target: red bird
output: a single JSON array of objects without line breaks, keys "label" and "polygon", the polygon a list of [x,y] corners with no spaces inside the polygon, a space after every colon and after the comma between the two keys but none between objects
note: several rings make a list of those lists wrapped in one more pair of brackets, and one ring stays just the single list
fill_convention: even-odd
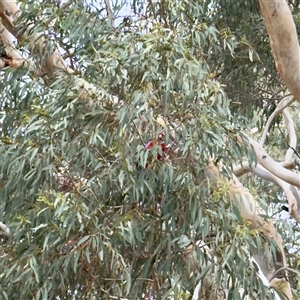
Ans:
[{"label": "red bird", "polygon": [[[161,148],[162,154],[166,151],[167,147],[165,143],[162,142],[162,140],[165,134],[163,133],[165,132],[160,132],[157,138],[154,139],[145,144],[145,148],[148,150],[152,148],[157,144],[159,144]],[[163,156],[159,154],[157,154],[157,159],[160,160],[164,157]],[[149,167],[148,166],[148,164],[146,164],[145,168]]]}]

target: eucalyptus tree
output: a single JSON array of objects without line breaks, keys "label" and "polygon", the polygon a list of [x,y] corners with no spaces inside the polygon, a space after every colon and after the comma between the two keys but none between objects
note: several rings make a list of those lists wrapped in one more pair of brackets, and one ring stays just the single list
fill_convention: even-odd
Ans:
[{"label": "eucalyptus tree", "polygon": [[[5,299],[269,299],[298,299],[300,286],[297,237],[300,209],[297,140],[297,114],[287,107],[299,108],[295,101],[300,101],[299,44],[294,20],[298,20],[299,2],[257,1],[113,1],[4,1],[0,2],[0,38],[1,42],[0,73],[1,129],[0,133],[1,257],[0,263],[1,297]],[[281,220],[272,212],[282,200],[294,221]]]}]

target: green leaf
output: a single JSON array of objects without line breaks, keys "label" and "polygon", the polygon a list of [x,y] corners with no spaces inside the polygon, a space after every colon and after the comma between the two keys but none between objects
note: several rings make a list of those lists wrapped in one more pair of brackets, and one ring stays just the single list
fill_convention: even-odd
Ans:
[{"label": "green leaf", "polygon": [[205,277],[205,276],[211,269],[213,265],[210,265],[203,267],[200,274],[199,274],[198,278],[199,280]]},{"label": "green leaf", "polygon": [[76,250],[78,251],[75,251],[73,265],[73,270],[76,274],[79,259],[80,255],[80,251]]},{"label": "green leaf", "polygon": [[90,238],[90,235],[86,235],[88,236],[85,236],[79,240],[78,245],[79,246],[85,242]]},{"label": "green leaf", "polygon": [[34,272],[35,278],[37,283],[39,283],[38,267],[37,261],[36,260],[34,256],[32,256],[29,260],[30,267],[33,272]]}]

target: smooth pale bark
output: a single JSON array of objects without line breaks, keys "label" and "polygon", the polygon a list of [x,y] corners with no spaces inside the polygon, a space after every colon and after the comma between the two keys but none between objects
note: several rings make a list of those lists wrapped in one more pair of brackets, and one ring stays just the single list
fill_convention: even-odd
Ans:
[{"label": "smooth pale bark", "polygon": [[[238,177],[248,172],[251,172],[261,178],[278,184],[284,191],[289,203],[289,214],[300,224],[300,197],[297,188],[300,184],[300,178],[298,174],[286,169],[294,169],[293,155],[297,146],[297,137],[294,123],[285,105],[292,103],[293,99],[285,99],[279,103],[279,104],[268,120],[260,143],[250,139],[249,140],[257,156],[258,164],[256,165],[249,165],[249,163],[245,162],[233,168],[233,173]],[[275,162],[262,147],[266,138],[270,124],[276,115],[281,112],[283,114],[289,134],[289,146],[286,152],[285,157],[283,162]]]},{"label": "smooth pale bark", "polygon": [[286,163],[287,165],[292,161],[288,160],[286,162],[280,163],[273,160],[273,159],[260,144],[253,139],[249,138],[249,142],[253,149],[256,154],[258,165],[256,166],[250,166],[247,162],[243,163],[239,166],[234,168],[233,172],[236,176],[240,176],[247,172],[253,172],[258,176],[264,179],[275,183],[282,187],[285,193],[289,203],[289,212],[291,216],[300,224],[300,200],[298,192],[296,188],[300,189],[300,176],[299,174],[285,168]]},{"label": "smooth pale bark", "polygon": [[[268,154],[262,146],[264,138],[260,144],[250,138],[249,141],[253,148],[256,154],[258,163],[259,163],[258,167],[262,170],[266,171],[264,174],[265,179],[272,181],[279,185],[283,189],[288,200],[289,206],[289,212],[291,216],[300,224],[300,199],[298,190],[300,187],[300,178],[299,174],[287,169],[286,166],[292,163],[292,159],[295,150],[297,146],[297,137],[294,124],[292,119],[286,107],[282,112],[289,132],[289,147],[286,153],[284,162],[280,163],[273,160]],[[281,111],[280,106],[278,106],[277,113]],[[255,172],[256,167],[252,167],[255,168],[251,171]],[[268,176],[266,172],[270,173]],[[265,127],[268,128],[268,125]]]},{"label": "smooth pale bark", "polygon": [[275,161],[274,160],[260,144],[254,140],[250,138],[249,142],[254,149],[255,152],[257,157],[257,160],[264,168],[277,177],[296,187],[300,188],[300,174],[296,173],[293,172],[285,168],[279,163]]},{"label": "smooth pale bark", "polygon": [[289,146],[286,152],[285,157],[285,161],[290,161],[292,160],[295,153],[295,150],[297,146],[297,136],[293,120],[290,114],[286,108],[283,112],[284,119],[288,129],[289,135]]},{"label": "smooth pale bark", "polygon": [[248,162],[243,162],[241,166],[233,169],[233,173],[237,176],[240,176],[246,173],[250,172],[263,179],[275,183],[281,187],[285,193],[286,197],[288,201],[289,209],[290,216],[296,220],[300,225],[300,196],[296,187],[282,180],[271,173],[261,166],[259,165],[255,166],[251,166]]},{"label": "smooth pale bark", "polygon": [[300,52],[298,38],[294,21],[290,10],[286,1],[284,0],[279,1],[277,0],[259,0],[260,5],[265,24],[269,35],[271,47],[273,52],[276,68],[286,86],[290,91],[298,102],[300,102]]},{"label": "smooth pale bark", "polygon": [[[270,128],[271,124],[276,116],[280,113],[282,112],[284,115],[287,122],[287,124],[290,130],[290,126],[288,119],[287,121],[287,117],[289,119],[291,118],[285,116],[289,113],[286,110],[288,106],[292,104],[295,100],[296,99],[292,98],[288,97],[289,98],[283,98],[277,106],[275,110],[273,112],[268,119],[267,123],[266,123],[264,131],[261,138],[260,144],[263,146]],[[293,143],[291,144],[290,142],[290,146],[295,147]],[[290,131],[290,139],[291,137],[292,132]]]},{"label": "smooth pale bark", "polygon": [[10,230],[4,223],[0,222],[0,236],[1,238],[5,238],[8,239],[10,234]]},{"label": "smooth pale bark", "polygon": [[284,295],[288,299],[293,299],[293,297],[290,285],[286,278],[273,278],[273,275],[278,269],[286,267],[286,260],[281,237],[272,223],[265,220],[259,215],[264,215],[264,213],[260,208],[258,204],[248,190],[243,187],[243,186],[236,176],[233,175],[232,181],[229,181],[220,175],[219,169],[211,161],[205,171],[205,176],[213,181],[220,180],[228,187],[228,193],[232,203],[237,207],[243,221],[249,224],[250,229],[259,230],[266,238],[274,241],[278,249],[275,257],[271,256],[269,247],[263,249],[259,249],[253,255],[261,270],[264,275],[269,281],[271,286]]}]

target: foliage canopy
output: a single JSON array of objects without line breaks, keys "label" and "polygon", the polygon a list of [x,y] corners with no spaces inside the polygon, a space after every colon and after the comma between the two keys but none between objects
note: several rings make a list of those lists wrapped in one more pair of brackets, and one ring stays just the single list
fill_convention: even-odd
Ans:
[{"label": "foliage canopy", "polygon": [[[231,178],[231,168],[246,159],[255,164],[256,157],[246,141],[238,142],[242,131],[248,135],[253,128],[261,129],[281,98],[288,94],[276,72],[265,27],[256,1],[131,1],[132,16],[117,17],[127,3],[119,0],[108,7],[106,1],[36,1],[20,2],[21,15],[17,25],[19,31],[31,35],[44,33],[43,48],[24,38],[18,45],[23,55],[33,60],[35,69],[40,69],[51,52],[58,49],[73,73],[61,70],[49,79],[35,76],[32,67],[7,68],[0,71],[0,96],[1,118],[0,144],[1,200],[0,209],[2,220],[11,230],[10,238],[2,240],[0,267],[2,299],[124,299],[183,299],[189,299],[200,279],[208,280],[201,290],[203,299],[244,299],[245,295],[255,298],[274,299],[273,290],[264,285],[249,258],[255,249],[270,247],[271,254],[276,252],[276,246],[242,220],[238,210],[229,198],[226,183],[206,177],[205,170],[211,157],[223,164],[223,176]],[[279,191],[272,185],[252,176],[244,179],[267,215],[270,202],[279,202]],[[287,136],[281,129],[282,120],[278,117],[272,128],[275,138],[270,137],[270,151],[282,156]],[[158,144],[146,151],[145,143],[158,137],[162,131],[167,148],[165,152]],[[299,264],[299,257],[292,253],[287,264],[295,269]],[[286,242],[294,243],[293,231],[286,234]],[[299,279],[291,278],[291,286],[299,289]],[[278,230],[292,230],[288,224],[283,224]],[[209,246],[212,256],[199,241]],[[161,119],[169,126],[163,128]],[[90,84],[89,89],[80,79]]]}]

